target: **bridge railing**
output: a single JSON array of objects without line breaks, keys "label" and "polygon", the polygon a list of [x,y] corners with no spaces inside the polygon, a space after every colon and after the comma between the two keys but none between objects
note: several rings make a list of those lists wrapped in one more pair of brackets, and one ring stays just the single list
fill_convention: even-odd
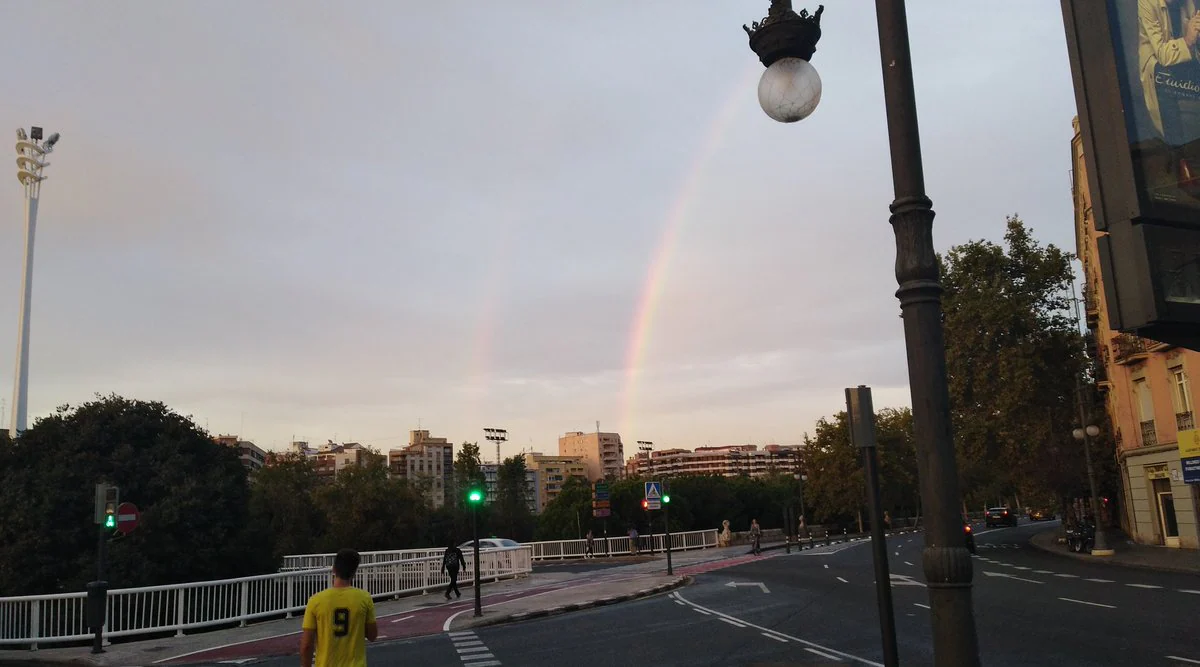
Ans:
[{"label": "bridge railing", "polygon": [[[328,566],[234,579],[111,590],[107,597],[107,623],[104,630],[105,639],[173,631],[177,634],[219,626],[247,625],[251,621],[272,617],[290,617],[304,610],[308,598],[331,584]],[[0,598],[0,645],[24,645],[35,650],[39,644],[83,641],[93,637],[87,628],[85,592],[63,594]],[[441,554],[434,556],[380,560],[360,564],[353,584],[369,592],[375,598],[392,597],[428,591],[448,584],[448,576],[441,572]],[[480,580],[498,580],[530,573],[532,568],[531,549],[526,546],[480,551]],[[472,553],[466,555],[468,571],[473,569]],[[470,576],[462,585],[471,585]]]},{"label": "bridge railing", "polygon": [[[521,546],[530,548],[533,561],[583,558],[587,549],[587,539],[576,539],[525,543]],[[717,530],[702,530],[676,533],[671,534],[672,550],[687,550],[717,547]],[[363,563],[413,559],[440,556],[445,549],[396,550],[367,552],[360,553]],[[281,572],[332,566],[335,553],[292,555],[284,556],[280,568]],[[625,536],[607,538],[597,537],[593,540],[593,552],[598,557],[630,554],[630,538]],[[653,550],[657,552],[665,550],[666,534],[639,535],[639,549],[643,551]]]}]

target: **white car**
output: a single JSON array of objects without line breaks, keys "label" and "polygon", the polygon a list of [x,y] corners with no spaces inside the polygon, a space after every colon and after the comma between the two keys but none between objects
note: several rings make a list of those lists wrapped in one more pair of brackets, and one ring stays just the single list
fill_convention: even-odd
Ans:
[{"label": "white car", "polygon": [[[482,538],[480,541],[480,550],[503,548],[519,547],[520,544],[512,540],[504,538]],[[468,541],[462,544],[458,547],[465,551],[473,549],[474,541]]]}]

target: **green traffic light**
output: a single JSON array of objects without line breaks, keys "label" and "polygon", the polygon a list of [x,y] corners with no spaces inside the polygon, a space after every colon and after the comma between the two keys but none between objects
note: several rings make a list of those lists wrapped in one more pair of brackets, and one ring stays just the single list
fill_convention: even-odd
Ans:
[{"label": "green traffic light", "polygon": [[665,494],[664,494],[661,499],[664,504],[670,503],[670,496]]},{"label": "green traffic light", "polygon": [[115,528],[116,522],[115,515],[110,514],[106,516],[105,523],[105,528]]},{"label": "green traffic light", "polygon": [[477,489],[471,489],[468,494],[468,501],[473,504],[479,504],[483,499],[483,495],[481,491]]}]

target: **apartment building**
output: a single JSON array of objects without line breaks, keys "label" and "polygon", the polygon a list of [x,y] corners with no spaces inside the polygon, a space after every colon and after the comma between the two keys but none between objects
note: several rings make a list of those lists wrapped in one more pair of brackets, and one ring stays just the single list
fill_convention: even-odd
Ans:
[{"label": "apartment building", "polygon": [[[529,468],[527,464],[525,476],[525,482],[526,504],[531,513],[538,514],[542,509],[538,504],[539,488],[542,471]],[[500,466],[494,463],[483,463],[480,467],[485,479],[485,504],[492,504],[498,500],[498,473]]]},{"label": "apartment building", "polygon": [[580,456],[555,456],[538,453],[526,453],[525,457],[527,469],[536,473],[535,482],[536,513],[540,514],[551,501],[558,496],[566,480],[573,477],[590,482],[586,461]]},{"label": "apartment building", "polygon": [[598,432],[594,433],[568,432],[559,438],[559,456],[582,458],[586,469],[587,479],[592,482],[609,477],[620,477],[624,468],[624,455],[623,444],[619,434]]},{"label": "apartment building", "polygon": [[410,480],[424,490],[428,503],[435,508],[443,507],[448,502],[448,494],[453,493],[453,444],[445,438],[431,436],[429,430],[411,430],[409,444],[404,448],[390,450],[387,455],[389,472],[392,476]]},{"label": "apartment building", "polygon": [[321,477],[332,478],[348,467],[360,467],[367,466],[372,461],[380,459],[381,455],[376,454],[360,443],[351,443],[337,444],[330,441],[318,447],[312,458],[317,475]]},{"label": "apartment building", "polygon": [[219,435],[213,438],[218,444],[237,450],[241,462],[248,472],[260,469],[266,464],[267,452],[250,441],[245,441],[234,435]]},{"label": "apartment building", "polygon": [[732,445],[699,447],[694,450],[680,449],[668,449],[647,453],[641,452],[628,460],[626,467],[628,474],[645,477],[661,477],[691,475],[747,476],[758,477],[776,473],[795,472],[798,468],[800,460],[800,446],[771,444],[760,449],[755,445]]},{"label": "apartment building", "polygon": [[1104,401],[1114,437],[1121,479],[1121,523],[1126,532],[1139,543],[1198,549],[1197,518],[1200,513],[1200,485],[1184,483],[1181,456],[1188,445],[1198,442],[1193,399],[1196,389],[1192,375],[1200,372],[1200,353],[1110,329],[1096,243],[1101,234],[1095,227],[1078,120],[1075,118],[1072,145],[1072,176],[1077,254],[1083,266],[1085,307],[1091,345],[1089,351],[1095,360],[1097,388]]}]

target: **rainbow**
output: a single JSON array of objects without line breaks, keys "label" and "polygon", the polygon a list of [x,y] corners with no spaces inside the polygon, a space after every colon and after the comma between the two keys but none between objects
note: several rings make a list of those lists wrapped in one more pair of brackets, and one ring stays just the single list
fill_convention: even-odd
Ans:
[{"label": "rainbow", "polygon": [[761,66],[754,61],[737,80],[731,93],[710,124],[694,160],[669,208],[660,238],[648,270],[628,339],[625,366],[625,384],[623,394],[623,414],[620,432],[630,439],[635,439],[635,412],[638,384],[644,367],[646,351],[652,336],[652,327],[671,262],[678,243],[680,231],[691,210],[706,171],[723,142],[724,138],[738,111],[751,100],[755,99],[752,90],[761,75]]}]

